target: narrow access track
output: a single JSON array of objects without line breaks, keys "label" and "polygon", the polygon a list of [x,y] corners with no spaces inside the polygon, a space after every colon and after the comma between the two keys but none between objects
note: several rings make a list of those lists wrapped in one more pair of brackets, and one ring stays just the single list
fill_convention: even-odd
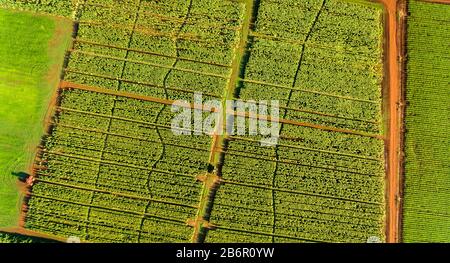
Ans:
[{"label": "narrow access track", "polygon": [[[109,95],[123,97],[145,101],[158,103],[168,105],[173,105],[176,101],[168,99],[165,99],[142,95],[134,93],[96,87],[83,85],[64,81],[61,81],[60,87],[62,90],[67,89],[76,89]],[[270,121],[277,121],[280,123],[292,125],[317,129],[327,131],[338,132],[347,134],[358,135],[365,137],[370,137],[379,139],[383,139],[383,136],[364,132],[346,129],[332,127],[303,122],[295,121],[284,119],[272,120],[270,116],[254,115],[248,113],[230,112],[225,112],[225,114],[249,118]],[[176,104],[179,106],[199,110],[204,110],[202,106],[194,103],[184,103],[182,104]],[[214,108],[209,111],[218,113],[219,109]],[[223,128],[225,124],[221,123],[218,126]],[[215,139],[215,145],[221,140]]]},{"label": "narrow access track", "polygon": [[400,60],[401,62],[401,48],[400,43],[402,43],[399,32],[399,19],[397,13],[398,0],[378,0],[385,7],[385,37],[385,61],[386,65],[385,100],[385,109],[387,113],[386,155],[387,167],[387,191],[386,195],[387,201],[386,234],[386,241],[389,243],[396,243],[400,241],[400,196],[402,151],[401,147],[402,137],[402,106],[403,108],[402,99],[401,72]]}]

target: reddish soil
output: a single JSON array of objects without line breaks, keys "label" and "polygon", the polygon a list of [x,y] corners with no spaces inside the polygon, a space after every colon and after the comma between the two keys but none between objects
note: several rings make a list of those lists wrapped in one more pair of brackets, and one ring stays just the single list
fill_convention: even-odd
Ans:
[{"label": "reddish soil", "polygon": [[[94,92],[104,94],[135,99],[146,101],[159,103],[169,105],[171,105],[176,101],[148,96],[127,92],[113,90],[97,87],[83,85],[64,81],[62,81],[60,85],[61,89],[76,89]],[[363,132],[320,125],[283,119],[278,119],[280,123],[313,128],[329,131],[339,132],[349,134],[359,135],[363,136],[376,138],[383,139],[383,137],[375,134],[370,134]],[[235,114],[235,116],[242,116],[250,118],[257,118],[263,120],[271,121],[271,118],[269,116],[265,116],[259,115],[253,116],[246,113],[245,114],[233,112],[227,114]],[[199,106],[191,103],[192,104],[179,105],[187,108],[204,110],[200,104]],[[213,108],[210,112],[217,112],[219,109]],[[218,141],[213,143],[217,145]]]},{"label": "reddish soil", "polygon": [[400,56],[401,44],[403,42],[399,36],[399,25],[397,17],[397,0],[379,0],[385,7],[385,16],[386,22],[385,27],[386,41],[385,39],[386,84],[385,97],[386,95],[384,111],[386,111],[387,123],[386,145],[387,169],[387,191],[386,195],[387,201],[386,242],[393,243],[399,242],[400,230],[400,185],[401,157],[402,151],[401,147],[402,135],[402,98]]}]

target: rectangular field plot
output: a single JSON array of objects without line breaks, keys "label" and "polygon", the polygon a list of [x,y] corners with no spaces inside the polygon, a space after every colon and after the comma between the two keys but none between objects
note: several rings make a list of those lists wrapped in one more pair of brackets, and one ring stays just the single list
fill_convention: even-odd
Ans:
[{"label": "rectangular field plot", "polygon": [[[189,242],[193,228],[187,225],[188,221],[196,217],[202,185],[195,181],[197,176],[208,170],[209,144],[210,136],[201,137],[175,136],[170,129],[170,121],[172,117],[163,115],[172,114],[170,108],[162,104],[148,102],[77,90],[64,90],[61,95],[61,103],[51,135],[46,137],[44,147],[41,151],[36,182],[33,187],[26,224],[27,228],[61,236],[74,235],[86,241],[103,242],[143,242],[151,240],[165,242]],[[49,202],[54,202],[52,206],[56,213],[61,213],[61,220],[56,220],[51,213],[47,213]],[[70,218],[71,210],[65,210],[66,204],[78,210],[79,218]],[[53,223],[55,231],[49,231],[45,226]],[[157,225],[164,225],[165,227],[151,228]],[[108,217],[108,213],[114,213],[114,217]]]},{"label": "rectangular field plot", "polygon": [[[61,237],[76,236],[87,242],[366,242],[372,235],[384,240],[385,215],[384,180],[385,169],[382,108],[383,54],[383,10],[381,5],[361,0],[192,0],[184,1],[162,0],[85,0],[73,6],[66,0],[47,10],[55,1],[29,1],[15,7],[56,12],[74,19],[73,43],[68,51],[57,103],[48,133],[44,136],[36,159],[34,183],[30,195],[25,223],[25,228]],[[261,147],[260,136],[223,134],[202,130],[202,135],[180,136],[175,134],[183,130],[172,125],[177,114],[170,105],[175,100],[193,101],[195,93],[201,92],[203,102],[214,99],[221,102],[229,99],[238,101],[279,100],[280,120],[278,143],[272,147]],[[14,1],[6,1],[4,5],[11,6]],[[187,130],[198,131],[198,126]]]},{"label": "rectangular field plot", "polygon": [[407,103],[406,114],[405,181],[403,217],[403,242],[450,242],[450,215],[449,211],[450,179],[450,159],[449,155],[450,143],[449,131],[450,127],[450,75],[450,58],[448,54],[450,31],[450,5],[431,3],[413,0],[409,4],[410,17],[408,18],[407,45],[408,53],[406,91]]}]

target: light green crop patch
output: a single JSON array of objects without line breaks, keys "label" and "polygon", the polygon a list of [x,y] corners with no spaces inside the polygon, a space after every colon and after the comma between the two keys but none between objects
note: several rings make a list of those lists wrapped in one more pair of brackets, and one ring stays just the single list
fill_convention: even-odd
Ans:
[{"label": "light green crop patch", "polygon": [[0,9],[0,227],[16,225],[20,208],[20,194],[17,186],[18,178],[12,173],[26,172],[31,162],[36,148],[43,133],[43,120],[50,98],[59,79],[59,75],[63,60],[65,50],[69,42],[71,24],[61,19],[56,20],[51,17]]}]

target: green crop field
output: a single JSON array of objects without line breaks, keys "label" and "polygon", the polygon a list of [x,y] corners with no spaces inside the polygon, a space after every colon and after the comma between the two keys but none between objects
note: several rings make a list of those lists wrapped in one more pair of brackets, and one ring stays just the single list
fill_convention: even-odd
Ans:
[{"label": "green crop field", "polygon": [[415,0],[409,2],[408,35],[407,89],[406,136],[406,155],[403,223],[403,241],[408,242],[450,242],[450,216],[449,207],[450,185],[450,157],[449,153],[450,145],[450,107],[450,58],[448,51],[450,47],[450,5],[420,2]]},{"label": "green crop field", "polygon": [[[49,77],[48,72],[53,69],[57,69],[61,67],[63,57],[69,38],[60,32],[70,33],[71,29],[70,23],[60,18],[57,22],[54,18],[0,9],[0,144],[0,227],[17,225],[20,206],[20,196],[17,185],[18,178],[11,173],[27,172],[35,151],[43,132],[43,119],[50,98],[58,82],[58,77]],[[59,35],[55,36],[56,30],[60,31]]]},{"label": "green crop field", "polygon": [[18,234],[12,234],[4,233],[0,232],[0,243],[55,243],[55,241],[46,239],[40,238],[31,237]]},{"label": "green crop field", "polygon": [[[329,0],[234,0],[190,0],[184,1],[160,0],[12,1],[3,1],[3,7],[31,10],[70,17],[77,24],[63,78],[66,86],[60,90],[50,133],[45,135],[35,162],[36,172],[24,228],[60,237],[78,236],[82,241],[95,242],[366,242],[372,235],[384,240],[385,217],[384,182],[385,171],[382,109],[383,53],[383,10],[381,5],[365,1]],[[171,130],[171,122],[175,114],[166,102],[179,99],[192,101],[194,92],[202,92],[204,100],[280,100],[281,118],[288,121],[280,125],[281,136],[276,147],[262,147],[258,137],[226,135],[213,138],[210,133],[196,136],[176,136]]]},{"label": "green crop field", "polygon": [[[372,137],[317,130],[312,128],[283,124],[281,128],[281,138],[276,148],[261,148],[258,141],[248,137],[243,138],[233,137],[229,143],[222,171],[224,182],[218,189],[211,215],[211,222],[219,227],[208,233],[206,242],[365,242],[369,236],[384,237],[384,181],[383,141]],[[382,58],[382,9],[376,5],[363,5],[351,2],[329,0],[325,1],[277,1],[261,0],[257,9],[255,28],[252,32],[249,45],[248,60],[239,93],[240,99],[278,99],[284,108],[281,113],[284,118],[374,134],[382,134],[381,106]],[[284,10],[296,10],[287,16]]]}]

